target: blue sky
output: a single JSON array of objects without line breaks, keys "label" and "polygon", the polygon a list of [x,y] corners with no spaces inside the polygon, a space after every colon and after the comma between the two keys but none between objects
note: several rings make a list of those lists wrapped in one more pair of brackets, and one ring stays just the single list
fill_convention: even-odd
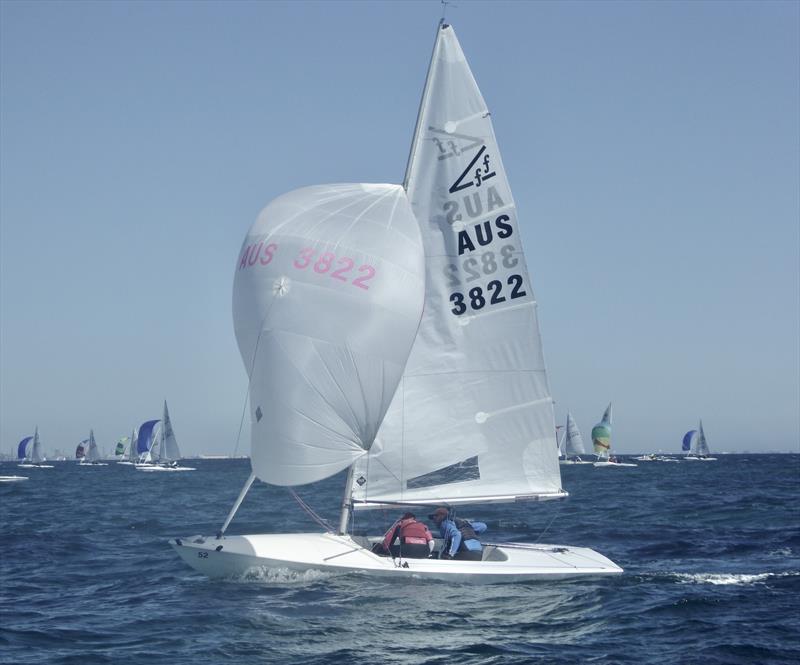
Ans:
[{"label": "blue sky", "polygon": [[[7,453],[38,424],[45,447],[71,449],[93,429],[105,448],[146,419],[159,417],[166,397],[180,446],[187,453],[233,453],[247,385],[231,323],[231,288],[239,244],[261,208],[279,194],[312,183],[401,181],[441,6],[434,2],[108,2],[1,2],[0,15],[0,451]],[[585,434],[614,400],[614,447],[620,452],[679,449],[682,434],[702,417],[712,451],[800,449],[800,46],[800,5],[796,2],[461,2],[447,11],[488,105],[518,208],[528,264],[536,290],[547,362],[559,423],[570,408]],[[246,425],[239,453],[250,447]]]}]

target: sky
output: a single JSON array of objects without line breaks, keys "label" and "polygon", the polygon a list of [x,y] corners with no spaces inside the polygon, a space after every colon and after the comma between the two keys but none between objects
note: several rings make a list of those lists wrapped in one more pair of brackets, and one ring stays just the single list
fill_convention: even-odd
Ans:
[{"label": "sky", "polygon": [[[241,241],[260,210],[276,196],[304,185],[338,182],[401,182],[441,8],[439,2],[4,2],[0,3],[0,451],[9,455],[37,424],[46,450],[72,450],[91,428],[105,449],[146,419],[159,418],[165,398],[184,454],[249,452],[248,423],[239,437],[248,381],[233,334],[230,294]],[[558,423],[571,411],[586,437],[611,400],[614,405],[613,448],[618,452],[679,451],[682,435],[701,418],[712,451],[800,451],[800,2],[478,2],[460,1],[446,10],[489,108],[518,211],[526,258],[536,293],[545,354]]]}]

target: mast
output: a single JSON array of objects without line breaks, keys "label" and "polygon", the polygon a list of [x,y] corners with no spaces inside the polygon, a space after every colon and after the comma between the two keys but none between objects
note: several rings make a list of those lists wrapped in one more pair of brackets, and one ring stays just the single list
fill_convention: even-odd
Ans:
[{"label": "mast", "polygon": [[338,535],[345,535],[347,532],[347,526],[352,506],[352,485],[355,466],[355,462],[349,466],[345,485],[345,489],[342,502],[339,528]]}]

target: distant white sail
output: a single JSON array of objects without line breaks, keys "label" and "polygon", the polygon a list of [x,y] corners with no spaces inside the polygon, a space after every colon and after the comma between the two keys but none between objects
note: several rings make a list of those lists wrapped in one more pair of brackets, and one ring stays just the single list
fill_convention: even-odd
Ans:
[{"label": "distant white sail", "polygon": [[299,485],[325,478],[350,465],[370,448],[400,379],[421,317],[424,294],[424,256],[418,226],[402,186],[394,185],[341,184],[303,188],[277,198],[263,210],[246,237],[236,267],[233,298],[234,327],[244,365],[249,374],[252,440],[251,465],[258,479],[277,485]]},{"label": "distant white sail", "polygon": [[30,444],[29,451],[29,459],[31,463],[37,464],[41,464],[44,460],[41,450],[41,446],[39,437],[38,432],[38,425],[35,429],[35,432],[32,443]]},{"label": "distant white sail", "polygon": [[162,420],[160,428],[159,437],[160,444],[159,451],[159,459],[163,461],[175,461],[181,458],[181,454],[171,423],[168,411],[167,403],[165,400]]},{"label": "distant white sail", "polygon": [[88,442],[88,449],[86,452],[85,459],[90,462],[95,462],[100,461],[101,455],[98,448],[94,437],[93,430],[90,429],[90,436]]},{"label": "distant white sail", "polygon": [[585,450],[583,440],[577,424],[569,412],[568,412],[565,440],[565,453],[567,456],[572,455],[581,455],[585,454]]},{"label": "distant white sail", "polygon": [[709,447],[703,429],[702,420],[700,420],[695,441],[696,447],[695,451],[697,455],[702,456],[706,456],[710,455]]},{"label": "distant white sail", "polygon": [[422,231],[427,261],[425,311],[403,379],[370,454],[358,461],[354,475],[353,498],[365,508],[394,502],[455,503],[514,500],[521,497],[562,497],[552,401],[546,374],[533,290],[525,263],[515,205],[497,145],[489,113],[451,25],[440,26],[426,83],[406,177],[408,194]]}]

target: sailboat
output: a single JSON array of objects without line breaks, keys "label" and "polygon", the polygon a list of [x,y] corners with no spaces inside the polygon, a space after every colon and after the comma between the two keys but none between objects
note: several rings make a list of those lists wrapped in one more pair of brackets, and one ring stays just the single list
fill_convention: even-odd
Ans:
[{"label": "sailboat", "polygon": [[45,460],[41,452],[41,446],[38,433],[38,427],[36,427],[33,437],[25,437],[18,445],[18,458],[23,461],[17,465],[21,468],[54,468],[53,465],[44,464]]},{"label": "sailboat", "polygon": [[684,457],[685,460],[692,461],[717,461],[717,458],[711,457],[710,452],[703,429],[702,420],[700,420],[697,430],[690,430],[684,437],[683,441],[684,451],[686,448],[688,438],[688,443],[691,448],[691,452]]},{"label": "sailboat", "polygon": [[[138,460],[137,445],[137,431],[135,427],[132,431],[131,436],[126,447],[123,449],[122,458],[116,464],[134,466]],[[124,455],[127,449],[127,457]]]},{"label": "sailboat", "polygon": [[124,459],[125,452],[127,445],[129,442],[130,438],[126,436],[121,438],[116,442],[115,451],[115,456],[119,461]]},{"label": "sailboat", "polygon": [[157,460],[155,464],[139,465],[135,466],[137,470],[149,472],[167,472],[192,471],[196,468],[179,465],[178,461],[181,457],[181,455],[170,420],[166,401],[165,400],[163,414],[161,425],[158,429],[157,440],[157,455],[153,455],[153,459]]},{"label": "sailboat", "polygon": [[593,462],[582,460],[580,456],[586,454],[581,434],[575,421],[569,412],[567,414],[567,422],[563,439],[563,458],[558,462],[562,465],[570,465],[581,464],[588,465]]},{"label": "sailboat", "polygon": [[595,467],[636,467],[636,464],[620,462],[615,458],[610,455],[611,443],[612,405],[610,402],[602,417],[601,422],[594,426],[591,433],[594,451],[598,459],[594,464]]},{"label": "sailboat", "polygon": [[85,455],[80,461],[80,466],[107,466],[108,464],[102,461],[102,459],[94,437],[93,430],[90,429],[90,434],[89,439],[81,443],[88,445]]},{"label": "sailboat", "polygon": [[[392,185],[335,185],[305,188],[280,197],[263,210],[245,240],[235,272],[233,320],[241,354],[249,374],[252,472],[216,537],[196,536],[169,541],[186,563],[211,577],[240,575],[254,568],[362,572],[377,576],[479,582],[498,582],[622,573],[622,568],[589,548],[523,543],[484,543],[482,560],[395,559],[373,555],[370,545],[381,538],[349,535],[348,529],[353,509],[425,506],[537,501],[563,498],[554,429],[553,407],[542,355],[535,302],[525,264],[513,202],[487,109],[451,25],[439,24],[403,187]],[[325,478],[348,469],[338,528],[327,533],[226,536],[226,530],[255,478],[280,486],[300,485]]]},{"label": "sailboat", "polygon": [[154,431],[160,420],[151,420],[143,423],[139,428],[136,440],[136,458],[134,462],[135,467],[155,465],[151,450],[155,438]]}]

